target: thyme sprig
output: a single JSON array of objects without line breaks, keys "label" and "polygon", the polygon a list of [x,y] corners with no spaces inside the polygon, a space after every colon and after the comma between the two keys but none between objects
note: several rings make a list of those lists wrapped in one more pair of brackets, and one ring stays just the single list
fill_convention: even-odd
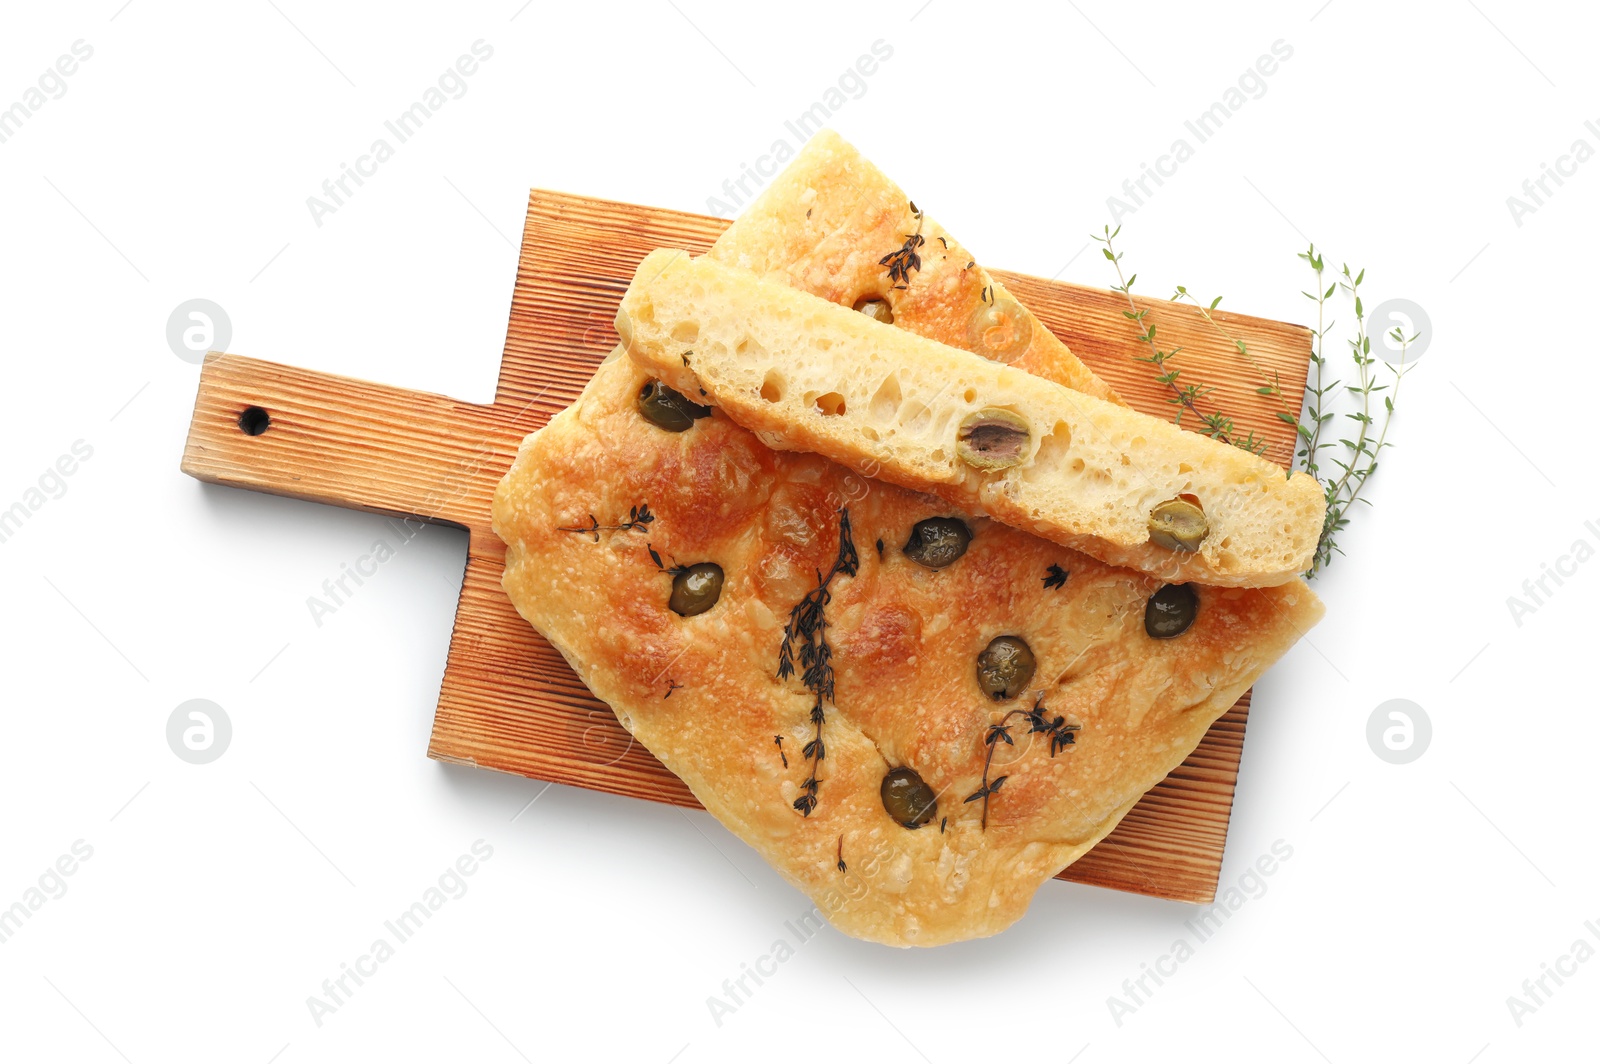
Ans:
[{"label": "thyme sprig", "polygon": [[1000,776],[991,782],[988,777],[996,742],[1002,740],[1009,745],[1014,745],[1014,741],[1009,734],[1009,728],[1003,724],[991,724],[986,732],[985,741],[987,749],[982,785],[979,789],[964,799],[963,804],[968,804],[979,799],[983,800],[982,815],[982,828],[986,830],[990,798],[1010,776]]},{"label": "thyme sprig", "polygon": [[589,514],[590,526],[560,527],[557,531],[588,535],[592,535],[594,542],[598,543],[601,531],[646,531],[655,518],[654,514],[650,512],[648,504],[639,504],[630,508],[627,520],[611,525],[601,525],[593,513]]},{"label": "thyme sprig", "polygon": [[[1399,361],[1389,363],[1392,381],[1382,384],[1371,347],[1361,289],[1366,271],[1344,264],[1334,280],[1326,282],[1327,264],[1313,243],[1297,256],[1308,263],[1315,276],[1315,290],[1301,293],[1317,305],[1317,325],[1313,335],[1310,375],[1300,416],[1280,408],[1275,416],[1294,428],[1299,446],[1289,463],[1288,474],[1303,470],[1321,483],[1326,501],[1324,521],[1307,578],[1313,578],[1342,551],[1336,542],[1358,502],[1371,504],[1361,495],[1386,446],[1401,381],[1411,367],[1406,354],[1421,334],[1406,335],[1398,326],[1386,334],[1400,349]],[[1111,242],[1121,231],[1106,225],[1103,235],[1092,238],[1105,245],[1101,253],[1112,263],[1120,283],[1112,289],[1125,295],[1131,309],[1122,313],[1135,326],[1152,355],[1137,360],[1155,365],[1158,382],[1174,392],[1168,402],[1180,407],[1173,421],[1181,426],[1186,412],[1194,414],[1206,435],[1263,456],[1267,445],[1250,430],[1241,438],[1233,419],[1215,410],[1203,411],[1198,402],[1213,390],[1184,380],[1180,385],[1181,370],[1165,364],[1183,348],[1161,349],[1155,342],[1155,328],[1130,295],[1137,274],[1124,276],[1121,258]],[[1324,338],[1335,324],[1328,318],[1329,302],[1342,289],[1352,301],[1356,322],[1353,338],[1347,341],[1356,370],[1356,381],[1329,380]],[[1255,389],[1257,396],[1283,398],[1277,372],[1267,370],[1252,356],[1246,343],[1230,333],[1213,315],[1223,297],[1203,302],[1179,284],[1170,301],[1192,303],[1207,323],[1227,339],[1237,353],[1254,367],[1264,382]],[[1354,437],[1324,442],[1324,429],[1338,414],[1329,401],[1343,395],[1357,407],[1342,416],[1358,424]],[[1325,459],[1338,470],[1323,474],[1324,451],[1335,448],[1337,455]],[[1382,399],[1381,415],[1375,409],[1374,396]]]},{"label": "thyme sprig", "polygon": [[786,679],[795,674],[797,654],[802,684],[815,696],[810,715],[816,734],[802,749],[802,756],[811,762],[810,775],[801,785],[803,793],[793,803],[794,808],[807,818],[817,806],[819,764],[826,756],[823,738],[824,705],[834,700],[834,672],[831,664],[832,650],[827,638],[826,608],[832,600],[831,583],[837,575],[854,576],[859,568],[859,555],[853,542],[848,508],[840,508],[838,554],[827,574],[818,573],[818,585],[792,608],[779,653],[778,678]]},{"label": "thyme sprig", "polygon": [[[1400,348],[1399,362],[1391,364],[1392,384],[1379,384],[1360,288],[1366,271],[1342,265],[1339,277],[1324,289],[1325,261],[1312,243],[1298,257],[1306,261],[1316,275],[1315,291],[1302,294],[1318,304],[1318,323],[1313,342],[1312,371],[1314,383],[1308,384],[1305,411],[1294,427],[1303,446],[1297,453],[1298,466],[1323,484],[1326,506],[1324,524],[1308,577],[1314,576],[1333,561],[1333,554],[1342,554],[1335,537],[1348,526],[1351,509],[1358,502],[1371,503],[1360,496],[1370,476],[1376,471],[1381,450],[1392,445],[1387,439],[1401,382],[1410,368],[1406,354],[1421,333],[1406,334],[1397,326],[1387,334]],[[1324,336],[1334,325],[1325,321],[1328,300],[1341,288],[1351,298],[1356,321],[1353,339],[1347,341],[1358,375],[1353,386],[1339,381],[1325,382]],[[1329,394],[1338,395],[1342,385],[1343,392],[1357,401],[1359,408],[1343,415],[1359,425],[1354,439],[1342,438],[1336,443],[1323,443],[1323,427],[1336,416],[1326,405]],[[1324,478],[1321,473],[1321,451],[1337,448],[1339,456],[1328,459],[1340,472]],[[1373,396],[1382,392],[1382,418],[1374,417]]]},{"label": "thyme sprig", "polygon": [[990,724],[986,730],[984,742],[987,748],[982,783],[979,789],[964,799],[963,805],[982,799],[982,828],[986,830],[990,797],[1000,790],[1008,775],[998,777],[991,782],[989,776],[996,747],[1001,740],[1008,745],[1016,745],[1010,734],[1010,722],[1013,717],[1022,716],[1029,724],[1028,734],[1045,733],[1049,738],[1049,753],[1052,759],[1059,750],[1075,743],[1075,733],[1081,729],[1080,725],[1070,724],[1060,715],[1048,716],[1040,694],[1031,709],[1014,709],[1005,714],[1000,721]]},{"label": "thyme sprig", "polygon": [[902,246],[879,260],[879,264],[888,267],[890,280],[896,282],[896,287],[903,288],[908,286],[911,272],[921,270],[921,260],[917,250],[924,245],[925,240],[921,233],[924,217],[913,202],[909,203],[911,211],[916,220],[916,230],[911,234],[907,235]]},{"label": "thyme sprig", "polygon": [[1157,382],[1171,390],[1168,403],[1177,407],[1173,422],[1181,427],[1186,413],[1192,414],[1198,422],[1202,434],[1259,455],[1265,452],[1266,444],[1249,431],[1240,438],[1233,418],[1217,410],[1203,410],[1200,401],[1214,390],[1185,380],[1181,383],[1182,369],[1176,366],[1168,367],[1166,363],[1183,350],[1181,346],[1163,350],[1156,342],[1156,325],[1148,320],[1149,308],[1140,308],[1130,293],[1138,274],[1125,275],[1121,263],[1123,255],[1115,250],[1113,241],[1120,232],[1120,226],[1113,230],[1108,224],[1100,237],[1091,234],[1092,239],[1103,244],[1102,255],[1113,264],[1119,283],[1111,288],[1124,295],[1130,308],[1122,313],[1139,331],[1139,338],[1150,350],[1150,356],[1136,356],[1138,360],[1155,366]]},{"label": "thyme sprig", "polygon": [[1250,352],[1247,343],[1227,330],[1212,315],[1222,302],[1223,296],[1217,296],[1207,303],[1203,303],[1182,285],[1178,285],[1169,301],[1191,303],[1205,321],[1228,341],[1239,355],[1253,367],[1264,382],[1254,390],[1257,395],[1279,398],[1281,406],[1282,391],[1278,372],[1261,365]]}]

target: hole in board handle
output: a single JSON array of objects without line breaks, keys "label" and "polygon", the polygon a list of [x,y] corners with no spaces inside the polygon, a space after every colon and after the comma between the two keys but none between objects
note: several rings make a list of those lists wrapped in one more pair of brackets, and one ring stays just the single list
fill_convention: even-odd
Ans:
[{"label": "hole in board handle", "polygon": [[264,434],[271,425],[271,418],[266,410],[258,406],[249,406],[239,415],[238,422],[240,430],[249,436],[255,437]]}]

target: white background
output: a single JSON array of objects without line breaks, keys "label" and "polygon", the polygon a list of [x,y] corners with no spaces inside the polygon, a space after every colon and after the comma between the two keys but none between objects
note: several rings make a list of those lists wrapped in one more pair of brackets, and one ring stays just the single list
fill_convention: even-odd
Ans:
[{"label": "white background", "polygon": [[[735,3],[362,5],[97,0],[73,5],[8,5],[0,18],[0,108],[10,105],[80,38],[94,54],[0,150],[0,509],[17,502],[78,439],[94,454],[0,551],[5,767],[0,774],[0,907],[18,900],[80,838],[94,853],[0,950],[0,1058],[97,1061],[626,1060],[1052,1060],[1499,1061],[1591,1058],[1600,963],[1585,963],[1518,1025],[1506,1001],[1600,922],[1591,779],[1599,730],[1592,664],[1600,563],[1586,562],[1518,626],[1505,601],[1582,539],[1600,545],[1590,341],[1600,160],[1585,164],[1518,226],[1505,200],[1582,137],[1600,149],[1594,15],[1577,4],[1322,2],[1235,5],[1202,19],[1195,4],[981,6],[944,0],[778,7]],[[894,53],[832,122],[989,264],[1105,286],[1108,264],[1083,248],[1116,193],[1281,38],[1294,55],[1122,230],[1141,291],[1164,296],[1178,282],[1237,309],[1306,322],[1304,240],[1367,270],[1369,302],[1405,297],[1427,309],[1431,344],[1405,385],[1391,451],[1320,590],[1329,618],[1258,685],[1223,877],[1234,885],[1278,839],[1293,848],[1265,888],[1119,1025],[1107,1003],[1187,932],[1185,905],[1048,883],[1023,921],[995,940],[903,953],[822,932],[719,1026],[705,1004],[810,906],[709,816],[572,789],[538,782],[434,764],[424,754],[465,554],[464,532],[430,528],[318,628],[305,601],[388,529],[375,517],[197,485],[177,470],[199,371],[167,347],[168,313],[195,296],[227,309],[234,352],[479,400],[491,398],[529,185],[697,211],[880,38]],[[494,58],[338,212],[314,224],[306,202],[481,37]],[[306,1004],[480,838],[494,854],[421,932],[318,1026]],[[185,764],[166,745],[166,719],[189,698],[214,699],[233,721],[232,746],[212,765]],[[1385,764],[1367,746],[1367,717],[1390,698],[1415,700],[1433,721],[1432,746],[1411,765]]]}]

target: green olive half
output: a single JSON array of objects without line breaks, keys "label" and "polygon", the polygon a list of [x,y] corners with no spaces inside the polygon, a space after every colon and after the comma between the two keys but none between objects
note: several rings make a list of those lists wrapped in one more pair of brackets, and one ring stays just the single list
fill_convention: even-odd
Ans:
[{"label": "green olive half", "polygon": [[967,416],[958,429],[956,449],[963,461],[978,469],[991,470],[1005,468],[1019,464],[1026,458],[1031,431],[1027,422],[1019,416],[1007,410],[988,408]]},{"label": "green olive half", "polygon": [[1032,326],[1031,318],[1015,301],[1000,294],[993,303],[981,302],[969,318],[967,349],[990,359],[1008,361],[1028,348],[1031,342]]},{"label": "green olive half", "polygon": [[1002,636],[994,639],[978,657],[976,673],[979,687],[996,702],[1015,697],[1025,689],[1033,677],[1036,666],[1035,658],[1028,644],[1019,636]]},{"label": "green olive half", "polygon": [[1182,497],[1178,497],[1159,504],[1151,513],[1148,522],[1149,542],[1164,548],[1177,551],[1192,552],[1198,550],[1209,531],[1209,524],[1202,509],[1197,504]]},{"label": "green olive half", "polygon": [[894,768],[885,775],[880,787],[880,796],[885,809],[894,820],[910,830],[932,821],[936,813],[936,794],[922,779],[918,773],[907,767]]},{"label": "green olive half", "polygon": [[936,570],[952,564],[966,552],[972,536],[965,522],[956,517],[928,518],[916,523],[903,550],[906,556],[919,564]]},{"label": "green olive half", "polygon": [[662,429],[673,432],[681,432],[691,428],[695,420],[710,416],[711,408],[691,402],[679,393],[658,380],[650,380],[639,393],[637,404],[642,416]]},{"label": "green olive half", "polygon": [[877,321],[886,324],[893,324],[894,318],[892,310],[887,302],[881,298],[873,296],[863,296],[854,303],[853,309],[864,314]]},{"label": "green olive half", "polygon": [[724,576],[722,568],[714,563],[700,563],[681,570],[674,576],[672,592],[669,601],[669,608],[683,616],[694,616],[705,612],[714,606],[719,599],[723,584]]},{"label": "green olive half", "polygon": [[1145,613],[1145,629],[1150,638],[1169,639],[1181,635],[1192,625],[1197,613],[1199,601],[1197,592],[1190,584],[1167,584],[1154,593],[1148,601]]}]

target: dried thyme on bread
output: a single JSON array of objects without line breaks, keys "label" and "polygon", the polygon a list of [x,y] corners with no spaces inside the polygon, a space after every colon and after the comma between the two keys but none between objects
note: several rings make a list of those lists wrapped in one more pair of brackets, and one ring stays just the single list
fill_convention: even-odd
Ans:
[{"label": "dried thyme on bread", "polygon": [[808,817],[816,807],[819,784],[818,774],[820,763],[826,755],[823,738],[824,704],[832,702],[834,693],[834,674],[831,662],[832,652],[826,633],[827,626],[826,609],[831,601],[830,583],[837,575],[854,576],[859,566],[859,557],[852,539],[848,507],[839,511],[839,547],[834,563],[825,576],[819,572],[818,585],[793,607],[785,629],[779,655],[778,678],[787,679],[796,672],[796,645],[802,684],[815,696],[810,715],[816,734],[803,748],[802,755],[811,762],[809,777],[801,784],[802,795],[793,802],[794,808]]}]

